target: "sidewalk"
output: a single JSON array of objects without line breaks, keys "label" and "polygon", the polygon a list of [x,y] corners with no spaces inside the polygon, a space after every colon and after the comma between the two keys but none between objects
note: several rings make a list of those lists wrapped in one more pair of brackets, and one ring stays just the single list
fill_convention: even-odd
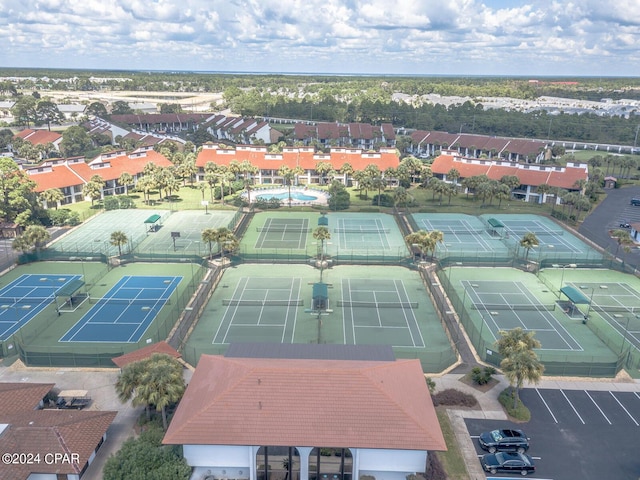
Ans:
[{"label": "sidewalk", "polygon": [[[499,394],[510,385],[503,375],[493,375],[498,382],[495,386],[486,392],[482,392],[469,385],[460,381],[464,374],[446,374],[440,377],[431,376],[436,385],[436,392],[451,388],[473,395],[477,398],[480,408],[476,410],[447,409],[447,413],[466,464],[470,479],[477,480],[484,480],[486,476],[481,467],[475,447],[464,421],[465,418],[475,418],[501,420],[509,420],[498,398]],[[536,385],[526,384],[525,388],[577,390],[592,390],[640,392],[640,381],[623,376],[612,379],[600,379],[545,377]]]}]

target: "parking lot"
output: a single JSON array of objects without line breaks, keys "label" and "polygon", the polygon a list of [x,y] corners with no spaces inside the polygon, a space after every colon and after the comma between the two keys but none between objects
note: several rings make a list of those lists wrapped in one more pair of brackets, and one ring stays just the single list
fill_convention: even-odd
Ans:
[{"label": "parking lot", "polygon": [[[523,389],[520,396],[531,412],[532,419],[529,423],[517,424],[507,421],[464,419],[479,456],[485,453],[478,445],[477,436],[482,432],[503,428],[521,428],[531,439],[529,453],[536,463],[536,472],[527,478],[551,480],[583,480],[624,479],[637,480],[640,476],[640,457],[637,446],[640,435],[640,392],[573,390],[549,389]],[[497,474],[487,478],[508,478],[514,476]]]}]

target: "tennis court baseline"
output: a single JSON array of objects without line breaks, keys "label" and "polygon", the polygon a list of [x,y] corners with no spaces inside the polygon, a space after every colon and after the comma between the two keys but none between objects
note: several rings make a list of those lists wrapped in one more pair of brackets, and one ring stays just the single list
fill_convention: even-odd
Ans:
[{"label": "tennis court baseline", "polygon": [[499,337],[499,330],[507,331],[518,327],[526,331],[535,331],[536,337],[542,344],[541,350],[562,350],[583,351],[582,346],[567,330],[554,315],[555,304],[543,304],[531,293],[523,283],[514,281],[471,281],[465,280],[460,282],[472,303],[472,308],[480,313],[482,320],[496,341]]},{"label": "tennis court baseline", "polygon": [[70,329],[63,336],[59,342],[94,342],[137,343],[167,302],[183,277],[179,276],[124,276],[101,298],[97,300],[88,312]]},{"label": "tennis court baseline", "polygon": [[0,289],[0,340],[5,340],[18,331],[22,325],[27,323],[40,312],[55,301],[58,292],[73,281],[81,280],[81,275],[57,275],[24,274]]}]

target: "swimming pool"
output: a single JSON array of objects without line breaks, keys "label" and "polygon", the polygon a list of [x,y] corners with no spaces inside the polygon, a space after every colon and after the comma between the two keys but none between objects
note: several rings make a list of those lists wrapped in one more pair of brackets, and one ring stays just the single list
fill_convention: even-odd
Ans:
[{"label": "swimming pool", "polygon": [[[254,196],[263,200],[268,200],[272,198],[276,198],[284,201],[288,201],[289,196],[288,192],[271,193],[267,192],[268,193],[259,193]],[[301,201],[314,201],[318,200],[318,196],[311,195],[307,194],[297,191],[292,191],[291,196],[292,200]]]},{"label": "swimming pool", "polygon": [[[289,202],[289,193],[288,188],[258,187],[251,194],[252,201],[260,200],[261,201],[268,201],[273,198],[277,199],[284,205],[290,204],[293,205],[300,205],[313,204],[326,205],[328,200],[327,192],[310,187],[295,187],[291,188],[291,199]],[[247,194],[243,191],[242,196],[246,199]]]}]

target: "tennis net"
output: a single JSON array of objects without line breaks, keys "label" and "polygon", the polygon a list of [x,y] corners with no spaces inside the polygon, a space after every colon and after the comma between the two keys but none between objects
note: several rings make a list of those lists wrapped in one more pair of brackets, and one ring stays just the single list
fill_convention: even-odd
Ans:
[{"label": "tennis net", "polygon": [[161,306],[167,304],[171,304],[170,299],[132,299],[103,297],[101,298],[89,298],[90,303],[93,304],[106,305],[110,304],[123,305],[138,305],[142,307],[150,307]]},{"label": "tennis net", "polygon": [[497,304],[477,303],[472,304],[472,308],[476,310],[485,310],[489,311],[498,310],[531,311],[554,311],[556,307],[556,304],[509,304],[503,303]]},{"label": "tennis net", "polygon": [[387,308],[410,309],[415,309],[419,306],[418,302],[377,302],[355,301],[340,301],[341,300],[337,301],[337,307],[352,307],[356,308],[360,307],[377,308]]},{"label": "tennis net", "polygon": [[5,309],[9,308],[14,305],[19,305],[24,306],[34,304],[39,304],[45,302],[50,302],[54,300],[53,296],[46,297],[0,297],[0,308]]},{"label": "tennis net", "polygon": [[504,232],[506,234],[517,236],[522,236],[528,233],[532,233],[536,235],[548,235],[559,236],[564,235],[564,231],[560,230],[554,230],[532,229],[514,229],[506,228]]},{"label": "tennis net", "polygon": [[633,313],[640,312],[640,306],[635,306],[613,305],[600,305],[592,304],[590,309],[601,312],[620,313]]},{"label": "tennis net", "polygon": [[283,300],[260,300],[238,299],[223,299],[221,303],[225,306],[303,306],[304,304],[303,299]]},{"label": "tennis net", "polygon": [[477,235],[485,232],[486,230],[484,228],[472,229],[468,229],[460,228],[462,229],[444,228],[445,229],[438,228],[434,229],[443,233],[443,234],[470,235]]},{"label": "tennis net", "polygon": [[333,228],[334,233],[349,233],[370,234],[375,234],[390,233],[390,229],[386,228],[366,228],[348,227],[343,228]]},{"label": "tennis net", "polygon": [[311,232],[311,228],[302,228],[298,226],[271,226],[267,227],[256,227],[256,232],[271,232],[300,233],[307,233]]}]

